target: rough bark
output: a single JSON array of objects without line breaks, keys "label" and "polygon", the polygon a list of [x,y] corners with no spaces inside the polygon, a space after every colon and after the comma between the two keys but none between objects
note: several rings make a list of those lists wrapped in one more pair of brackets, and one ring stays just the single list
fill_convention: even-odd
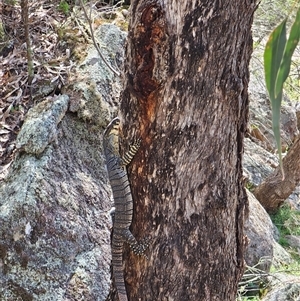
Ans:
[{"label": "rough bark", "polygon": [[238,281],[243,273],[243,255],[245,248],[243,232],[244,219],[247,212],[247,199],[242,182],[242,168],[241,164],[248,109],[247,87],[249,78],[248,65],[252,49],[251,26],[253,13],[255,9],[255,1],[179,1],[164,0],[160,1],[132,1],[127,57],[126,84],[121,106],[121,116],[124,138],[123,149],[135,138],[142,137],[142,145],[130,169],[132,188],[135,205],[133,231],[138,238],[152,235],[152,244],[148,253],[149,260],[137,257],[126,250],[126,270],[125,275],[129,300],[235,300]]},{"label": "rough bark", "polygon": [[289,195],[294,191],[300,180],[300,158],[299,154],[300,144],[300,137],[299,135],[283,160],[283,167],[285,176],[284,181],[281,173],[280,166],[270,175],[255,189],[254,194],[266,210],[270,213],[274,213],[280,206]]}]

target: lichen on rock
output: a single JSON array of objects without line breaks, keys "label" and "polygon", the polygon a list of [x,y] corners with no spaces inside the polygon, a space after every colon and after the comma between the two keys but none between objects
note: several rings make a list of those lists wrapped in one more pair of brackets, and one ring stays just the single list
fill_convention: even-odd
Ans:
[{"label": "lichen on rock", "polygon": [[42,153],[48,145],[50,143],[56,139],[57,131],[57,125],[62,119],[66,112],[68,108],[69,97],[66,95],[61,95],[54,99],[47,99],[41,102],[29,110],[26,116],[25,121],[19,133],[17,138],[16,145],[17,149],[24,150],[26,153],[38,155]]},{"label": "lichen on rock", "polygon": [[[109,293],[111,280],[110,265],[111,261],[110,242],[111,219],[109,213],[112,206],[111,189],[108,182],[101,141],[104,128],[111,117],[116,113],[121,87],[120,79],[108,75],[102,64],[97,67],[97,72],[87,64],[81,70],[89,81],[80,84],[92,85],[94,91],[75,97],[73,89],[65,92],[71,96],[63,95],[40,102],[29,111],[17,139],[18,154],[8,170],[8,174],[0,185],[0,300],[11,301],[19,300],[34,301],[58,300],[56,301],[83,300],[104,301]],[[124,53],[124,34],[116,26],[106,25],[101,31],[104,36],[112,31],[114,39],[113,43],[118,51]],[[112,59],[123,60],[123,57],[119,59],[112,54]],[[97,55],[93,52],[92,58]],[[79,106],[75,106],[77,100]]]}]

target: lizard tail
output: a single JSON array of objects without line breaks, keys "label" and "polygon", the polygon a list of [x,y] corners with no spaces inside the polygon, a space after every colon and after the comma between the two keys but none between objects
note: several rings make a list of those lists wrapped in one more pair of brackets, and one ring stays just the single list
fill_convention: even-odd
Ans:
[{"label": "lizard tail", "polygon": [[113,272],[115,281],[115,285],[117,289],[119,300],[120,301],[128,301],[126,290],[125,286],[123,269],[122,262],[122,248],[115,246],[112,250],[112,258]]}]

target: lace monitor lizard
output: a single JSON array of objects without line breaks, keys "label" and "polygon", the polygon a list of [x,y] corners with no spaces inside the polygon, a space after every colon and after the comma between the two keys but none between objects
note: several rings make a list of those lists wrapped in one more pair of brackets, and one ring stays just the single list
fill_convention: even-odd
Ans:
[{"label": "lace monitor lizard", "polygon": [[111,121],[104,132],[103,143],[106,159],[106,163],[110,182],[112,189],[115,206],[115,210],[114,214],[113,223],[112,252],[112,262],[114,279],[120,301],[128,301],[125,286],[122,263],[123,242],[127,242],[136,255],[143,255],[149,244],[147,239],[144,243],[138,243],[137,241],[129,229],[132,221],[133,207],[133,201],[127,174],[126,167],[129,164],[136,153],[140,145],[140,140],[137,140],[121,158],[119,151],[119,127],[120,121],[118,117]]}]

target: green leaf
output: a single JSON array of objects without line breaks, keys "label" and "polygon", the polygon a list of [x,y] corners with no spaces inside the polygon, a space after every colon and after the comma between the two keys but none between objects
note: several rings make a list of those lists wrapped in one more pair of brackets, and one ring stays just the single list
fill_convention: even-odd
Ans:
[{"label": "green leaf", "polygon": [[300,9],[299,7],[296,17],[295,21],[292,26],[291,29],[289,37],[285,47],[283,56],[279,70],[277,76],[275,86],[275,97],[282,91],[284,82],[287,78],[290,71],[291,61],[293,53],[296,47],[299,42],[300,36]]},{"label": "green leaf", "polygon": [[273,130],[278,152],[280,165],[283,177],[284,179],[284,174],[282,162],[281,140],[280,135],[280,112],[282,96],[282,88],[276,97],[275,89],[276,81],[279,70],[283,56],[284,51],[286,43],[286,24],[287,18],[277,26],[273,31],[270,36],[265,48],[264,57],[264,63],[266,86],[270,97],[272,109],[272,118]]},{"label": "green leaf", "polygon": [[277,75],[281,62],[283,55],[286,42],[286,23],[287,19],[286,19],[278,25],[273,31],[270,36],[267,42],[264,54],[264,62],[265,76],[266,84],[271,100],[273,107],[273,101],[275,98],[275,86]]}]

